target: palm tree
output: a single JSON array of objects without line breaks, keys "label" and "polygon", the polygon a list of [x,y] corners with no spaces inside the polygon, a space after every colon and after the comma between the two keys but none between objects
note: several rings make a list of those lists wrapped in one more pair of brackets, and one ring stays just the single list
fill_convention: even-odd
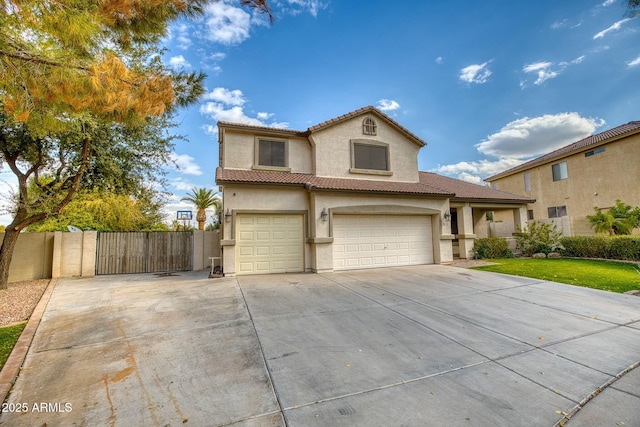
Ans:
[{"label": "palm tree", "polygon": [[187,195],[180,200],[185,201],[195,204],[197,211],[196,219],[198,223],[198,230],[204,230],[204,225],[207,218],[205,209],[215,205],[216,212],[220,210],[221,206],[221,200],[212,190],[203,188],[197,189],[194,187]]}]

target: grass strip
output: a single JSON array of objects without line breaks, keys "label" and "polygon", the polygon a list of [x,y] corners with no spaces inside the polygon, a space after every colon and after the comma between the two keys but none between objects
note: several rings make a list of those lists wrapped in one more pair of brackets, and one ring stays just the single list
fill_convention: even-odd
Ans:
[{"label": "grass strip", "polygon": [[11,326],[0,328],[0,370],[3,367],[11,352],[27,323],[24,322],[19,324]]},{"label": "grass strip", "polygon": [[630,263],[598,260],[576,259],[549,259],[516,258],[512,259],[504,259],[486,260],[496,263],[495,265],[476,267],[474,269],[540,279],[591,288],[621,293],[640,289],[640,266]]}]

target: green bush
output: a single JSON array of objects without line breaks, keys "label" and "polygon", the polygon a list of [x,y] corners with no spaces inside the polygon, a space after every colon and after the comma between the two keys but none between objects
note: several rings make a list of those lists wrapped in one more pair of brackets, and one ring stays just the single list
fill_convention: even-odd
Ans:
[{"label": "green bush", "polygon": [[515,255],[509,250],[507,240],[503,238],[495,237],[483,238],[476,239],[474,243],[473,254],[474,259],[486,259],[507,258],[511,258]]},{"label": "green bush", "polygon": [[528,229],[525,233],[518,227],[520,234],[516,238],[516,248],[522,252],[526,256],[531,256],[536,253],[543,253],[547,254],[558,250],[562,247],[560,240],[562,233],[558,231],[556,224],[549,224],[537,221],[533,221],[528,225]]},{"label": "green bush", "polygon": [[586,258],[598,258],[640,261],[640,236],[618,236],[614,237],[596,236],[577,236],[575,237],[563,237],[561,241],[563,248],[560,253],[564,256]]},{"label": "green bush", "polygon": [[560,239],[563,248],[560,253],[564,256],[584,258],[608,258],[608,238],[604,236],[577,236],[575,237],[564,237]]}]

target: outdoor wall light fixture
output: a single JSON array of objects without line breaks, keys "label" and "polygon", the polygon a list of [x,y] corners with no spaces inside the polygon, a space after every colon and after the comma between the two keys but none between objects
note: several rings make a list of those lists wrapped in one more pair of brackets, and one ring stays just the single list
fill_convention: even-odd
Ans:
[{"label": "outdoor wall light fixture", "polygon": [[320,218],[322,221],[326,221],[328,218],[328,213],[326,208],[323,208],[323,209],[320,214]]},{"label": "outdoor wall light fixture", "polygon": [[230,222],[232,217],[232,215],[228,207],[224,215],[225,219],[225,222]]},{"label": "outdoor wall light fixture", "polygon": [[450,211],[448,210],[446,210],[443,215],[445,221],[450,221],[451,217]]}]

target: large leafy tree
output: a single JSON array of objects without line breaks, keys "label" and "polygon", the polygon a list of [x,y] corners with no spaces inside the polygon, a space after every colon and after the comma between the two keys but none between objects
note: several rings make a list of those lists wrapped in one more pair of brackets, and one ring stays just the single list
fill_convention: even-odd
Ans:
[{"label": "large leafy tree", "polygon": [[161,209],[164,203],[149,192],[143,192],[137,197],[125,194],[119,194],[96,189],[82,191],[56,216],[52,216],[26,228],[30,232],[68,231],[68,226],[75,226],[83,230],[112,231],[169,231],[169,227],[164,223]]},{"label": "large leafy tree", "polygon": [[198,222],[198,230],[204,230],[204,225],[207,218],[205,209],[214,206],[218,212],[222,205],[220,198],[210,189],[201,188],[199,189],[193,188],[190,193],[189,193],[180,200],[193,203],[197,209],[196,221]]},{"label": "large leafy tree", "polygon": [[[179,18],[199,15],[208,0],[0,0],[0,140],[0,167],[7,166],[18,180],[12,210],[13,220],[6,228],[0,252],[0,290],[7,287],[9,265],[20,232],[29,226],[57,214],[70,203],[82,188],[116,188],[133,192],[156,179],[156,174],[169,159],[173,138],[166,130],[172,127],[176,108],[194,103],[204,91],[202,73],[176,73],[163,65],[158,44],[171,22]],[[241,4],[271,14],[265,0],[240,0]],[[29,181],[39,189],[29,193]]]},{"label": "large leafy tree", "polygon": [[596,232],[603,233],[608,233],[611,235],[628,235],[632,233],[633,229],[640,226],[640,207],[633,207],[624,203],[620,200],[616,200],[616,205],[603,212],[602,208],[594,207],[595,215],[588,215],[587,218],[590,222],[592,227]]}]

